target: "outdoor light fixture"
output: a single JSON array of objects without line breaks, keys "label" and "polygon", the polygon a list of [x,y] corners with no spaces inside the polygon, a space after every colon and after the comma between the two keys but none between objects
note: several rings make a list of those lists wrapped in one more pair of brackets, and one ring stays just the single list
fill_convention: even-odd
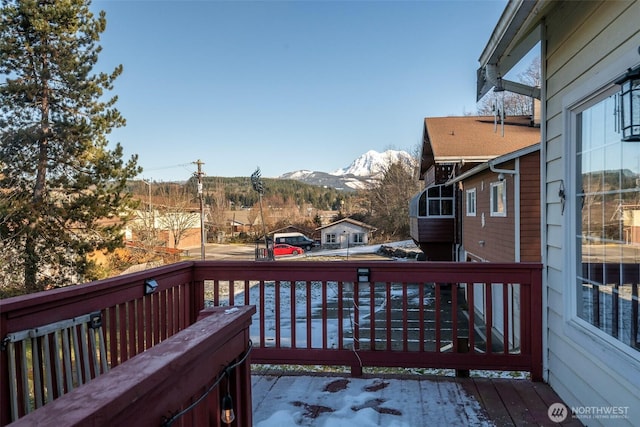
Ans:
[{"label": "outdoor light fixture", "polygon": [[357,268],[357,272],[358,282],[370,282],[370,269],[368,268]]},{"label": "outdoor light fixture", "polygon": [[629,68],[626,74],[614,83],[621,85],[621,91],[619,95],[620,99],[620,123],[623,141],[640,141],[640,67],[633,69]]},{"label": "outdoor light fixture", "polygon": [[231,396],[229,387],[231,378],[231,371],[228,367],[225,371],[225,375],[227,376],[227,386],[226,395],[222,398],[221,405],[221,419],[223,423],[227,424],[231,424],[235,419],[235,415],[233,407],[233,401]]},{"label": "outdoor light fixture", "polygon": [[145,281],[145,295],[147,295],[151,294],[155,292],[158,286],[157,280],[153,279],[148,279],[146,280]]}]

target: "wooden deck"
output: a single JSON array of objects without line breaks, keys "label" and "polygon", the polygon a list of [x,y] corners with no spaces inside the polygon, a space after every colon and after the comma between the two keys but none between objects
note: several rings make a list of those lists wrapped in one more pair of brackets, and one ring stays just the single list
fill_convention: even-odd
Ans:
[{"label": "wooden deck", "polygon": [[353,377],[336,374],[304,374],[260,371],[252,376],[253,421],[255,426],[286,425],[290,423],[307,426],[334,425],[392,425],[417,427],[431,425],[504,426],[583,426],[580,421],[569,416],[564,422],[556,423],[549,418],[548,409],[554,403],[563,402],[548,385],[523,379],[459,378],[441,376],[393,375]]}]

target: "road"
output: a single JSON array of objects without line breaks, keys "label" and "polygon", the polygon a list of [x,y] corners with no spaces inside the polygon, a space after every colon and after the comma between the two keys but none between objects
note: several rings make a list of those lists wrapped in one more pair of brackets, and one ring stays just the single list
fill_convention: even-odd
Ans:
[{"label": "road", "polygon": [[[325,258],[342,257],[348,259],[352,258],[383,259],[389,260],[389,258],[376,254],[381,245],[370,245],[357,247],[328,250],[324,250],[320,248],[315,248],[305,254],[294,256],[286,256],[278,257],[278,259],[285,259],[308,258],[312,260],[320,261]],[[255,244],[207,244],[205,247],[205,260],[255,260]],[[200,259],[201,250],[200,246],[188,248],[188,259]],[[414,242],[404,241],[399,242],[387,243],[384,245],[405,247],[410,246],[415,247]]]}]

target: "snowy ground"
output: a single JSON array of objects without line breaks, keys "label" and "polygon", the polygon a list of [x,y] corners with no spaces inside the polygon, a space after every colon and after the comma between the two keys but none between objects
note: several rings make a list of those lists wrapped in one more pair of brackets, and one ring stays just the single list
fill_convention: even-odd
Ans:
[{"label": "snowy ground", "polygon": [[[253,405],[253,426],[258,427],[310,426],[326,427],[359,426],[411,427],[428,425],[439,426],[494,426],[478,402],[466,393],[460,384],[450,381],[436,381],[424,379],[396,379],[362,378],[319,376],[286,376],[254,375],[252,383]],[[268,393],[268,399],[261,399]]]},{"label": "snowy ground", "polygon": [[410,240],[402,241],[386,243],[383,245],[373,245],[359,246],[347,248],[326,250],[313,250],[305,253],[305,256],[310,257],[333,256],[345,256],[361,254],[368,254],[377,253],[382,246],[406,248],[411,249],[418,249],[414,242]]}]

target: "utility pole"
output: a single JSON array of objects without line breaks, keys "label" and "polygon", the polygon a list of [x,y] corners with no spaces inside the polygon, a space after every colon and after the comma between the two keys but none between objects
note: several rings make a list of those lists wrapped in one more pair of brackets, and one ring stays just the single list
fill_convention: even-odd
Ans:
[{"label": "utility pole", "polygon": [[204,216],[203,187],[202,178],[204,174],[202,171],[202,166],[204,163],[199,159],[193,163],[197,165],[197,172],[194,174],[197,178],[197,191],[199,199],[200,207],[200,216],[201,238],[201,259],[205,261],[205,244],[206,240],[204,222]]}]

